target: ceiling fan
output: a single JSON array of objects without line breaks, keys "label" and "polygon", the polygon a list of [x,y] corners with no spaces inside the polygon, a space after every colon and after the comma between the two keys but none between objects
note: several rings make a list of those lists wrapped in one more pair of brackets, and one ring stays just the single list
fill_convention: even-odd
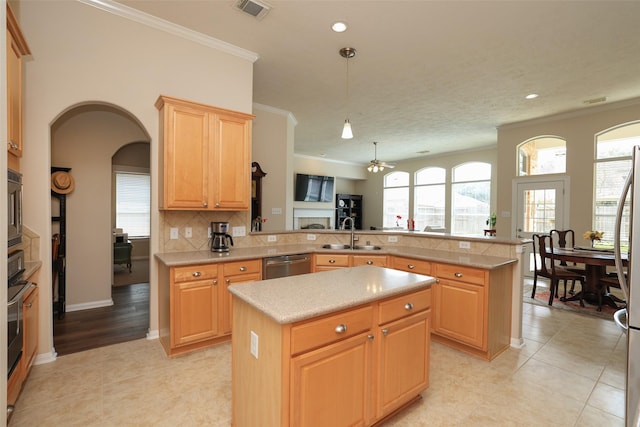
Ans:
[{"label": "ceiling fan", "polygon": [[384,170],[384,168],[394,168],[396,164],[384,162],[377,159],[377,142],[373,142],[374,146],[374,160],[372,160],[367,168],[369,172],[378,173],[376,172]]}]

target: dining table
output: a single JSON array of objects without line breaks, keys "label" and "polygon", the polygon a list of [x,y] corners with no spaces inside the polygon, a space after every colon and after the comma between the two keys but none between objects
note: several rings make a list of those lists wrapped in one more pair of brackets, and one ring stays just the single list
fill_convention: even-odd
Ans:
[{"label": "dining table", "polygon": [[[626,304],[625,301],[607,292],[607,287],[602,283],[602,279],[607,277],[607,266],[615,266],[615,256],[613,250],[601,250],[589,248],[576,247],[572,248],[553,248],[553,253],[555,260],[570,263],[584,264],[585,268],[585,278],[584,287],[581,291],[566,299],[566,301],[573,301],[582,299],[592,304],[599,305],[599,300],[598,295],[602,296],[601,302],[616,309],[622,308],[617,304]],[[626,253],[622,253],[621,258],[624,266],[628,266],[628,258]]]}]

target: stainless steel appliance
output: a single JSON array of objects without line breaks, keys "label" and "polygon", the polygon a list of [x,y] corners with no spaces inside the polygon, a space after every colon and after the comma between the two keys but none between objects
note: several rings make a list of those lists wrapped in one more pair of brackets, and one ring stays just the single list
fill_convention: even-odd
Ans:
[{"label": "stainless steel appliance", "polygon": [[295,255],[288,255],[264,258],[263,261],[263,279],[269,279],[303,274],[310,273],[311,269],[311,256],[308,254],[297,254]]},{"label": "stainless steel appliance", "polygon": [[8,191],[7,198],[8,214],[7,218],[8,228],[8,248],[10,249],[22,243],[22,175],[15,171],[8,169]]},{"label": "stainless steel appliance", "polygon": [[212,234],[211,247],[211,252],[227,252],[230,250],[230,246],[233,246],[233,241],[232,236],[228,234],[229,226],[229,222],[212,222],[211,225]]},{"label": "stainless steel appliance", "polygon": [[[640,232],[634,232],[634,227],[640,228],[640,147],[636,146],[633,150],[633,156],[632,169],[625,183],[624,189],[618,204],[614,242],[614,248],[617,274],[627,302],[627,308],[617,311],[614,317],[616,322],[627,335],[627,365],[625,422],[627,427],[640,427]],[[622,264],[621,232],[625,202],[628,194],[631,198],[631,208],[629,222],[628,266],[626,276]]]},{"label": "stainless steel appliance", "polygon": [[8,293],[7,298],[8,302],[7,311],[7,335],[8,349],[7,353],[8,373],[8,379],[18,364],[22,354],[23,340],[23,317],[22,306],[24,293],[28,290],[32,283],[21,279],[24,272],[24,256],[23,251],[16,251],[8,256]]}]

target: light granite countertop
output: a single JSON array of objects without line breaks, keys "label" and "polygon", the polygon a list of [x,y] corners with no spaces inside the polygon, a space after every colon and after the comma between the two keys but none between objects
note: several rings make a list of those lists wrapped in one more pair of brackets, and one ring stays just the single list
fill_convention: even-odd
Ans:
[{"label": "light granite countertop", "polygon": [[500,267],[517,262],[517,259],[465,253],[453,252],[404,246],[384,247],[380,250],[347,250],[323,249],[321,245],[291,244],[292,245],[261,246],[246,248],[232,248],[230,252],[222,254],[209,251],[198,251],[167,253],[159,253],[155,254],[156,259],[169,267],[208,263],[225,262],[304,253],[336,253],[404,256],[428,261],[480,268],[491,270]]},{"label": "light granite countertop", "polygon": [[361,266],[348,268],[233,285],[228,288],[232,294],[281,324],[286,324],[308,319],[344,309],[350,308],[402,293],[429,287],[436,281],[433,277],[373,266]]}]

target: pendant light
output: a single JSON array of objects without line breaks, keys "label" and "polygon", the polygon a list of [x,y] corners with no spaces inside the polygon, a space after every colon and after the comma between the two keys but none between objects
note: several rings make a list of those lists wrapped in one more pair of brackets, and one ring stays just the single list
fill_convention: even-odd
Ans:
[{"label": "pendant light", "polygon": [[342,57],[346,58],[347,62],[346,71],[346,93],[347,117],[344,124],[341,139],[352,139],[353,135],[350,122],[348,117],[349,115],[349,69],[348,67],[349,59],[354,57],[356,55],[356,51],[354,48],[347,47],[340,49],[339,53]]}]

